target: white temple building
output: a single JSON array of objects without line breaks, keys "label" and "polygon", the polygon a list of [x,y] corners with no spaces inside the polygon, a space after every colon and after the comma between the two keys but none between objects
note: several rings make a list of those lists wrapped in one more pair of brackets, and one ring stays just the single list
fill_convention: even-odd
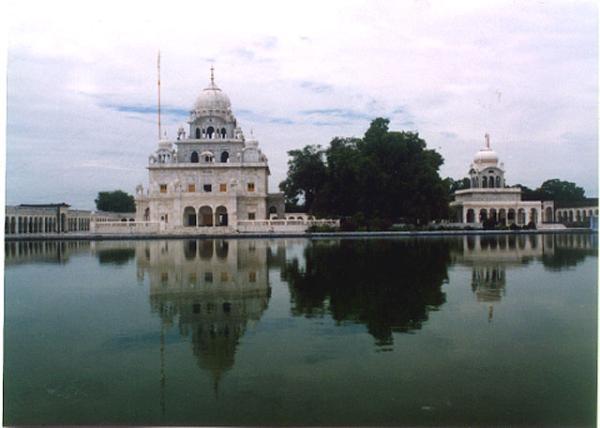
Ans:
[{"label": "white temple building", "polygon": [[232,111],[229,97],[215,83],[212,67],[210,83],[199,95],[194,103],[188,119],[189,128],[187,133],[181,126],[175,140],[164,138],[159,141],[157,150],[149,156],[149,187],[145,190],[140,184],[136,189],[136,222],[159,222],[163,231],[204,227],[236,230],[241,221],[253,221],[285,218],[283,197],[282,193],[270,194],[268,187],[269,167],[267,157],[260,151],[257,139],[245,137]]},{"label": "white temple building", "polygon": [[554,201],[522,201],[521,196],[521,189],[517,187],[507,187],[504,178],[505,171],[503,163],[500,163],[497,153],[490,146],[489,135],[485,134],[486,145],[476,153],[469,170],[470,188],[456,191],[454,195],[455,199],[449,206],[456,208],[458,222],[480,226],[487,218],[492,218],[498,223],[506,225],[515,224],[521,226],[532,223],[539,227],[541,223],[553,223]]}]

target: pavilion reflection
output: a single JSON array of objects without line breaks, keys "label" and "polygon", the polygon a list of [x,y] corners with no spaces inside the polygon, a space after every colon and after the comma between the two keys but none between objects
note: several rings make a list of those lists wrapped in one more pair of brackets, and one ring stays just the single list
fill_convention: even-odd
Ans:
[{"label": "pavilion reflection", "polygon": [[477,301],[488,304],[488,321],[492,321],[494,310],[494,304],[499,303],[507,292],[507,271],[518,268],[534,261],[541,261],[546,269],[560,269],[574,265],[582,261],[588,256],[597,255],[597,234],[584,233],[586,234],[553,234],[469,235],[463,236],[461,244],[458,251],[453,252],[452,258],[455,263],[471,266],[472,270],[471,279],[471,287]]},{"label": "pavilion reflection", "polygon": [[238,343],[249,325],[258,321],[267,307],[270,296],[267,265],[268,241],[252,240],[181,240],[177,241],[147,241],[136,245],[137,272],[139,280],[148,277],[151,310],[160,316],[163,331],[177,324],[180,336],[191,339],[192,349],[199,366],[211,373],[215,390],[224,374],[233,367]]}]

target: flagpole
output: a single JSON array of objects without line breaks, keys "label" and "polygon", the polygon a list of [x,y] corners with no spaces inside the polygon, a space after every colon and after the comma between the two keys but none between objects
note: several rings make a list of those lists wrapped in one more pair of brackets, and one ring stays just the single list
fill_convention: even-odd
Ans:
[{"label": "flagpole", "polygon": [[161,109],[160,88],[160,84],[161,86],[160,77],[160,50],[158,51],[157,62],[157,71],[158,81],[157,79],[158,87],[158,139],[160,142],[161,136]]}]

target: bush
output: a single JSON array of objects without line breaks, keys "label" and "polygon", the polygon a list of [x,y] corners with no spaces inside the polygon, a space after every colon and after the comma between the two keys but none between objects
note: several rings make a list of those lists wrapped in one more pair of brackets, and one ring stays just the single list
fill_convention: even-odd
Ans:
[{"label": "bush", "polygon": [[512,223],[509,227],[510,230],[521,230],[521,226],[520,228],[516,223]]},{"label": "bush", "polygon": [[371,231],[385,231],[389,230],[392,226],[392,224],[389,220],[376,217],[369,221],[368,224],[368,230]]},{"label": "bush", "polygon": [[338,228],[333,226],[327,225],[311,225],[307,230],[308,233],[318,233],[335,232],[339,230]]}]

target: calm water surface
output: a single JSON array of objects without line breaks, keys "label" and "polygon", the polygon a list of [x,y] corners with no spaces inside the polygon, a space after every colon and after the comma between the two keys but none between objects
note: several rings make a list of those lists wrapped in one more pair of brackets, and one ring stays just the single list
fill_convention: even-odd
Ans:
[{"label": "calm water surface", "polygon": [[476,236],[447,238],[353,239],[194,240],[6,243],[4,353],[4,424],[267,425],[271,424],[322,425],[499,425],[596,425],[597,235]]}]

